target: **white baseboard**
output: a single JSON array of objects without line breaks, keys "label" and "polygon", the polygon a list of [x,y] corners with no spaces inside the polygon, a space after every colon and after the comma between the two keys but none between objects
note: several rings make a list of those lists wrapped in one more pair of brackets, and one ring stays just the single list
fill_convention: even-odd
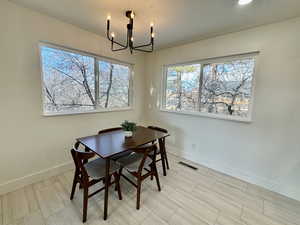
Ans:
[{"label": "white baseboard", "polygon": [[[300,190],[292,187],[287,187],[273,181],[256,175],[248,172],[244,172],[237,168],[228,165],[217,163],[212,160],[195,160],[195,158],[187,154],[183,154],[179,149],[168,144],[167,148],[169,152],[173,154],[184,158],[191,161],[207,167],[221,172],[228,175],[238,178],[247,182],[261,186],[267,189],[297,200],[300,201]],[[35,183],[53,176],[57,175],[66,171],[72,169],[73,165],[72,161],[61,164],[54,167],[50,168],[19,178],[9,181],[0,185],[0,195],[14,191],[27,185]]]},{"label": "white baseboard", "polygon": [[58,165],[54,167],[43,170],[23,177],[12,180],[9,181],[2,184],[0,184],[0,195],[14,191],[27,185],[35,183],[51,177],[67,171],[73,168],[73,162],[71,161],[66,163]]},{"label": "white baseboard", "polygon": [[176,147],[168,144],[167,148],[169,152],[180,157],[184,158],[188,160],[204,166],[223,173],[236,178],[240,179],[249,183],[257,185],[265,188],[269,190],[280,194],[296,200],[300,201],[300,190],[292,187],[286,187],[286,184],[282,184],[266,178],[257,175],[249,172],[242,171],[229,165],[217,163],[212,160],[203,160],[205,159],[198,160],[193,157],[186,152],[182,152]]}]

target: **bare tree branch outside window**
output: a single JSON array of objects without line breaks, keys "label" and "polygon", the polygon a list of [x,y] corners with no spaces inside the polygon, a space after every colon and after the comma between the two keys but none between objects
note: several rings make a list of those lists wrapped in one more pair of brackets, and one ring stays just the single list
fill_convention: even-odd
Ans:
[{"label": "bare tree branch outside window", "polygon": [[120,108],[129,106],[129,96],[130,76],[130,72],[129,67],[125,66],[102,61],[103,62],[99,62],[100,80],[102,81],[99,83],[100,97],[100,106],[104,108]]},{"label": "bare tree branch outside window", "polygon": [[198,99],[199,86],[194,85],[199,82],[200,72],[200,67],[199,63],[194,65],[179,66],[169,67],[167,73],[167,86],[166,99],[167,97],[166,107],[171,110],[188,110],[186,111],[192,110],[192,111],[196,110]]},{"label": "bare tree branch outside window", "polygon": [[249,110],[252,94],[252,83],[255,64],[254,58],[248,58],[246,59],[234,60],[222,63],[209,63],[201,65],[199,64],[176,66],[169,66],[167,69],[167,76],[165,108],[168,110],[183,111],[199,111],[205,113],[207,113],[234,116],[244,118],[249,115]]},{"label": "bare tree branch outside window", "polygon": [[[124,107],[129,105],[129,90],[130,70],[128,66],[113,64],[103,61],[98,61],[95,57],[91,56],[83,55],[69,51],[43,46],[41,49],[41,54],[43,70],[44,98],[44,111],[52,113],[61,112],[91,111],[97,108],[117,108]],[[99,71],[100,75],[99,81],[96,81],[95,71]],[[96,86],[100,86],[99,91],[100,93],[96,95]],[[99,70],[95,70],[95,65],[98,65]]]}]

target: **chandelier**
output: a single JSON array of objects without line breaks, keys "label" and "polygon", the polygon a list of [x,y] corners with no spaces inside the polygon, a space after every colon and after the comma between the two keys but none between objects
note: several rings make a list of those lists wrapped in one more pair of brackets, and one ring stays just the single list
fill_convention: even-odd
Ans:
[{"label": "chandelier", "polygon": [[[107,38],[110,40],[111,44],[111,50],[114,51],[120,51],[129,48],[131,55],[133,52],[133,50],[144,52],[153,52],[154,40],[153,23],[150,24],[150,40],[148,44],[138,45],[139,46],[134,46],[133,30],[133,20],[135,16],[134,12],[130,10],[127,10],[125,14],[128,19],[129,19],[129,23],[127,25],[127,39],[126,44],[121,43],[115,40],[115,36],[114,32],[110,32],[110,22],[111,18],[109,15],[107,18]],[[117,45],[117,48],[114,46]]]}]

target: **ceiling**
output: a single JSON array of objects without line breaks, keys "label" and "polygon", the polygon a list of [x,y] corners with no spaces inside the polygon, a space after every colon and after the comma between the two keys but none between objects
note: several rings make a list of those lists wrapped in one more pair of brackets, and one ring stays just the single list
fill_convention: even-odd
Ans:
[{"label": "ceiling", "polygon": [[135,42],[142,43],[148,36],[150,22],[154,22],[155,37],[155,48],[164,48],[194,41],[249,28],[261,25],[280,21],[295,17],[300,16],[300,0],[254,0],[251,4],[243,6],[239,6],[236,0],[9,0],[48,15],[80,27],[84,29],[98,34],[102,36],[106,36],[106,18],[109,13],[112,17],[111,24],[111,29],[115,32],[117,40],[122,41],[125,37],[125,27],[128,21],[124,14],[127,9],[133,9],[136,15],[134,23],[134,30]]}]

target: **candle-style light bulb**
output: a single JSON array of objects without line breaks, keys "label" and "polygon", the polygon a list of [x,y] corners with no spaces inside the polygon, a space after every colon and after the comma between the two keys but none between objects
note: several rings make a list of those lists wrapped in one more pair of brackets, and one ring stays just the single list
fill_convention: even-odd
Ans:
[{"label": "candle-style light bulb", "polygon": [[153,31],[153,27],[154,25],[152,21],[150,24],[150,32],[152,35]]},{"label": "candle-style light bulb", "polygon": [[132,11],[130,15],[131,19],[133,19],[135,15],[133,11]]},{"label": "candle-style light bulb", "polygon": [[133,36],[132,38],[131,36],[131,42],[135,41],[134,40]]},{"label": "candle-style light bulb", "polygon": [[152,33],[151,36],[153,39],[155,37],[155,33]]},{"label": "candle-style light bulb", "polygon": [[107,17],[107,31],[109,31],[110,27],[110,23],[111,17],[109,14]]},{"label": "candle-style light bulb", "polygon": [[115,36],[115,33],[113,31],[111,34],[112,38],[116,37]]}]

